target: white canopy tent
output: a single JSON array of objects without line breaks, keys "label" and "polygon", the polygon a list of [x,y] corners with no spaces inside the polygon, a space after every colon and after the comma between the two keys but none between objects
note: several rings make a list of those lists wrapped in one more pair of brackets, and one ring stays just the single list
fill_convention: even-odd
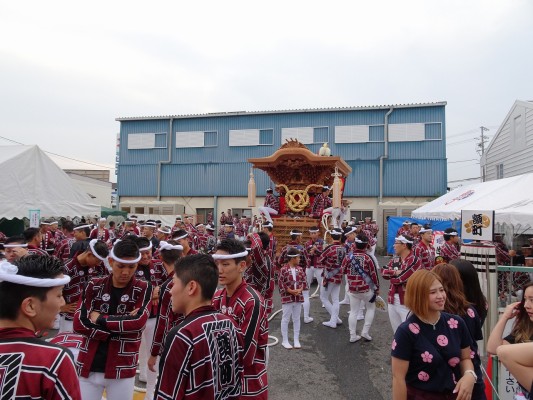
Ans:
[{"label": "white canopy tent", "polygon": [[439,220],[452,220],[461,218],[461,210],[495,210],[495,223],[501,227],[500,232],[511,227],[513,234],[525,232],[533,228],[533,173],[503,179],[468,185],[460,187],[413,211],[412,216],[416,218]]},{"label": "white canopy tent", "polygon": [[90,196],[75,185],[66,173],[49,158],[39,147],[35,146],[0,146],[0,170],[2,174],[2,188],[0,192],[0,218],[12,219],[17,218],[29,218],[29,210],[40,210],[41,217],[60,217],[91,216],[100,215],[100,206],[92,203]]}]

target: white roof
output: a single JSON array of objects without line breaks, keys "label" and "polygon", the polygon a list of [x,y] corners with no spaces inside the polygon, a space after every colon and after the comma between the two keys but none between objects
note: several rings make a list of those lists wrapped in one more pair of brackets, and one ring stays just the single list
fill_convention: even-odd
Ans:
[{"label": "white roof", "polygon": [[495,223],[526,227],[533,227],[533,172],[504,179],[466,185],[456,189],[413,211],[411,217],[424,219],[443,220],[461,219],[461,210],[495,210]]},{"label": "white roof", "polygon": [[0,170],[3,178],[0,193],[0,217],[9,219],[29,217],[29,209],[39,209],[41,217],[48,217],[100,215],[100,206],[93,203],[89,196],[75,185],[66,173],[62,170],[37,146],[20,146],[0,146]]}]

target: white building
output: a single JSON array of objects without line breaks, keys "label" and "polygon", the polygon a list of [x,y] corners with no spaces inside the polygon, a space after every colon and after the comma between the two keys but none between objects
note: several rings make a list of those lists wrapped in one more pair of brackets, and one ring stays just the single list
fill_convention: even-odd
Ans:
[{"label": "white building", "polygon": [[517,100],[510,110],[488,146],[481,160],[481,172],[487,181],[505,178],[533,172],[533,101],[523,101]]}]

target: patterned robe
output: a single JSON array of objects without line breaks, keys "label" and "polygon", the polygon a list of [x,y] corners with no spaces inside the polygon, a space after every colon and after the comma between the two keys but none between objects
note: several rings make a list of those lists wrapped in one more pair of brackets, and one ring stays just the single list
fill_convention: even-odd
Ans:
[{"label": "patterned robe", "polygon": [[[404,304],[405,289],[408,278],[416,271],[422,267],[420,259],[411,251],[407,257],[403,260],[398,256],[393,257],[389,262],[387,266],[383,268],[381,272],[384,279],[390,280],[390,283],[388,295],[388,304],[394,304],[394,295],[399,294],[401,304]],[[396,271],[401,270],[401,273],[396,276]]]},{"label": "patterned robe", "polygon": [[282,304],[296,302],[304,302],[303,294],[295,295],[289,293],[286,289],[299,289],[308,290],[306,276],[305,272],[301,267],[297,266],[296,269],[296,281],[294,278],[289,264],[287,264],[281,268],[278,279],[278,285],[281,297]]},{"label": "patterned robe", "polygon": [[338,242],[334,242],[334,243],[326,247],[323,251],[321,255],[318,260],[319,265],[323,265],[324,269],[323,273],[324,283],[327,284],[327,282],[337,284],[341,284],[342,280],[342,263],[344,259],[346,254],[346,250],[342,244]]},{"label": "patterned robe", "polygon": [[266,311],[263,299],[257,292],[243,281],[229,299],[225,288],[218,290],[214,295],[212,303],[215,308],[231,318],[240,329],[244,336],[244,351],[243,355],[244,373],[243,391],[240,398],[251,398],[255,400],[268,399],[268,383],[266,363],[266,354],[268,339],[268,324]]}]

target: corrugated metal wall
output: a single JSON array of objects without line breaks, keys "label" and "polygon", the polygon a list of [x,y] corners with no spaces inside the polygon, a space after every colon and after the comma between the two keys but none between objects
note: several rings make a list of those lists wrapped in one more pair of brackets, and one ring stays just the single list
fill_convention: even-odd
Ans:
[{"label": "corrugated metal wall", "polygon": [[[384,119],[388,109],[364,110],[216,116],[210,117],[180,118],[173,121],[172,133],[192,131],[217,131],[218,145],[214,147],[194,148],[175,148],[175,137],[172,137],[172,164],[162,166],[161,196],[246,196],[250,165],[246,159],[269,156],[281,146],[281,129],[291,127],[321,127],[319,135],[324,136],[327,129],[332,154],[341,156],[352,167],[353,172],[347,181],[345,195],[351,197],[373,197],[379,195],[379,159],[384,153],[384,143],[380,141],[352,144],[335,144],[334,139],[335,126],[348,125],[371,125],[370,140],[382,140]],[[428,140],[420,142],[397,142],[389,144],[389,160],[384,160],[384,196],[432,196],[446,191],[445,117],[444,106],[418,107],[395,109],[389,119],[389,123],[440,123],[442,140]],[[169,119],[152,120],[133,120],[121,121],[121,142],[118,186],[119,196],[156,196],[157,162],[168,159],[168,149],[127,150],[127,134],[132,133],[168,133]],[[273,129],[273,145],[229,147],[229,131],[243,129]],[[255,170],[257,192],[260,196],[271,183],[265,173]],[[312,152],[317,152],[322,143],[307,145]],[[432,126],[429,139],[434,139],[436,132]]]}]

